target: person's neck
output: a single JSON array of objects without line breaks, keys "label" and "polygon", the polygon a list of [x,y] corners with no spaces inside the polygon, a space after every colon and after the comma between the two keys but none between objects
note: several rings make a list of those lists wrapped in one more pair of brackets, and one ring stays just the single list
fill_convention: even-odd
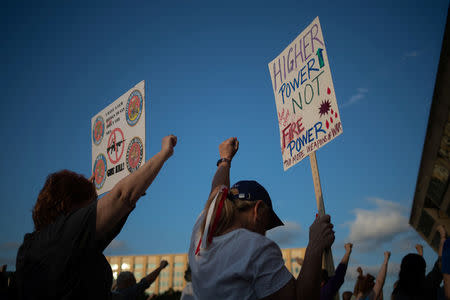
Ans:
[{"label": "person's neck", "polygon": [[244,220],[240,218],[236,218],[234,222],[230,227],[226,229],[217,236],[220,236],[238,229],[243,229],[252,230],[248,228],[249,227],[244,224],[246,224],[245,220]]},{"label": "person's neck", "polygon": [[241,224],[235,223],[233,225],[228,228],[218,235],[219,236],[223,235],[238,229],[244,228]]}]

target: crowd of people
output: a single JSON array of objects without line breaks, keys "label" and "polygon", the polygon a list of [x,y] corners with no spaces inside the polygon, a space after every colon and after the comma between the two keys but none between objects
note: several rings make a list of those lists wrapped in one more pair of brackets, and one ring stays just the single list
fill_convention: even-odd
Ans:
[{"label": "crowd of people", "polygon": [[[353,247],[351,243],[345,244],[345,253],[333,275],[322,269],[322,256],[324,251],[333,245],[335,238],[331,217],[327,215],[318,216],[309,228],[309,238],[304,257],[298,261],[302,268],[296,279],[287,269],[279,246],[266,236],[266,231],[284,224],[275,212],[268,192],[261,184],[253,180],[241,180],[230,186],[230,170],[233,159],[239,148],[239,141],[234,136],[219,144],[219,155],[208,198],[193,227],[188,253],[189,266],[184,277],[188,283],[181,296],[181,300],[198,299],[284,299],[319,300],[334,299],[343,284]],[[15,279],[19,299],[143,299],[144,292],[155,280],[168,263],[163,260],[159,267],[137,282],[132,272],[121,272],[114,283],[111,268],[103,254],[104,250],[124,226],[131,211],[135,209],[137,202],[154,180],[165,163],[172,155],[177,142],[177,137],[170,135],[163,138],[160,151],[146,162],[143,166],[118,182],[108,194],[98,199],[92,180],[73,172],[65,170],[49,175],[38,197],[32,213],[35,228],[32,233],[26,234],[17,255]],[[402,260],[399,275],[391,296],[392,300],[415,299],[450,299],[450,240],[446,240],[446,231],[441,225],[438,230],[441,238],[438,258],[431,272],[425,275],[426,265],[421,247],[417,247],[418,253],[407,254]],[[383,289],[391,252],[385,251],[383,262],[376,277],[358,268],[358,277],[353,291],[342,292],[342,299],[371,300],[383,299]],[[2,272],[2,294],[4,287],[4,272]],[[439,288],[444,278],[443,289]]]}]

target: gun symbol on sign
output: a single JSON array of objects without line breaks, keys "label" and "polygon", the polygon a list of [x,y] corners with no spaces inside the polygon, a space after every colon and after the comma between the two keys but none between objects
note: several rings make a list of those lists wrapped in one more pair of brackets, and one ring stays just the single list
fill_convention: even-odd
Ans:
[{"label": "gun symbol on sign", "polygon": [[107,148],[107,152],[111,153],[112,154],[114,152],[118,151],[118,149],[121,145],[121,144],[125,142],[125,139],[116,143],[114,143],[110,146]]}]

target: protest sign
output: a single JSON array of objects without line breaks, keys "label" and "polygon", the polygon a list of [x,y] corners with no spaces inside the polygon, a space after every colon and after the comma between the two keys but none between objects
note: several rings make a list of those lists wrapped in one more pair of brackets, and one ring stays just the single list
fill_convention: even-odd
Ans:
[{"label": "protest sign", "polygon": [[280,140],[284,171],[288,169],[341,134],[342,130],[341,120],[336,98],[323,35],[318,16],[312,23],[277,57],[269,63],[269,67],[277,110],[280,135]]},{"label": "protest sign", "polygon": [[91,121],[92,145],[92,167],[94,178],[94,183],[99,195],[109,191],[118,181],[139,168],[145,161],[145,81],[142,81],[135,86],[93,117]]}]

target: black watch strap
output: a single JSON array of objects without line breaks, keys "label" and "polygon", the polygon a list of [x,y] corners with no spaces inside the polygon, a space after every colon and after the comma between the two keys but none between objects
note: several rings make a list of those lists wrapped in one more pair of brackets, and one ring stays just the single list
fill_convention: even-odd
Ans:
[{"label": "black watch strap", "polygon": [[231,164],[231,160],[227,158],[220,158],[217,162],[216,166],[217,165],[218,167],[220,163],[223,162],[227,162]]}]

